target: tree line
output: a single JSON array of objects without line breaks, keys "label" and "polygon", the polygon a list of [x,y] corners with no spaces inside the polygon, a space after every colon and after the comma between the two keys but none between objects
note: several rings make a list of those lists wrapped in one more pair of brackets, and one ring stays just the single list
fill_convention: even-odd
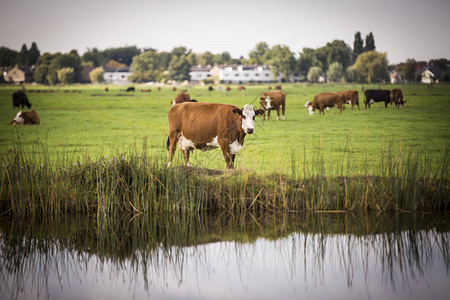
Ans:
[{"label": "tree line", "polygon": [[[275,45],[271,47],[265,42],[260,42],[249,52],[248,57],[232,58],[229,52],[214,54],[208,51],[198,54],[185,47],[176,47],[170,52],[163,51],[159,52],[154,48],[139,49],[135,46],[129,46],[100,50],[96,48],[88,49],[81,57],[75,49],[66,54],[57,52],[53,54],[47,52],[41,55],[36,43],[32,43],[30,49],[24,44],[19,52],[0,46],[0,66],[12,66],[16,64],[25,67],[34,67],[34,79],[37,83],[53,85],[59,83],[83,83],[101,81],[103,77],[104,67],[123,68],[129,68],[132,73],[130,80],[137,82],[146,82],[150,81],[165,82],[169,80],[182,81],[190,79],[189,73],[192,66],[200,65],[231,64],[265,64],[271,66],[274,78],[281,76],[283,81],[289,81],[295,76],[303,81],[316,82],[322,80],[337,82],[343,81],[350,82],[379,82],[388,81],[388,70],[396,69],[404,73],[404,77],[409,80],[414,77],[418,63],[412,59],[397,66],[388,66],[387,53],[376,52],[375,39],[371,31],[363,40],[360,32],[355,32],[353,48],[341,40],[335,40],[317,49],[305,47],[297,56],[285,45]],[[447,59],[430,61],[437,64],[446,67]]]}]

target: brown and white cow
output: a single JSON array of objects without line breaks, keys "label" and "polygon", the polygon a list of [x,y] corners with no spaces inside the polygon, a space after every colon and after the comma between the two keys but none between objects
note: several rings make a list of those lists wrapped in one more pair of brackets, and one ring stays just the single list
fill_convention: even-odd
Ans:
[{"label": "brown and white cow", "polygon": [[396,107],[400,108],[403,107],[404,103],[406,103],[407,102],[403,100],[403,95],[402,90],[398,88],[391,89],[390,96],[391,107],[393,102],[394,103]]},{"label": "brown and white cow", "polygon": [[171,101],[172,106],[176,104],[178,104],[186,102],[197,102],[197,100],[193,99],[191,99],[189,94],[188,94],[183,91],[182,91],[176,96],[174,101]]},{"label": "brown and white cow", "polygon": [[[268,121],[270,118],[270,111],[272,110],[276,110],[277,112],[277,120],[279,120],[280,112],[280,108],[282,111],[282,118],[284,121],[285,117],[286,98],[286,94],[282,91],[276,90],[278,91],[267,91],[262,94],[260,98],[260,104],[263,109],[268,111]],[[263,120],[265,120],[265,112],[264,115]]]},{"label": "brown and white cow", "polygon": [[233,105],[212,103],[193,103],[187,102],[173,106],[169,111],[169,134],[167,142],[167,147],[169,154],[169,161],[168,166],[170,166],[177,144],[183,154],[186,166],[189,166],[189,155],[193,150],[198,149],[204,151],[221,148],[228,169],[234,169],[234,164],[235,156],[242,148],[246,134],[250,134],[254,133],[255,116],[260,116],[265,112],[261,108],[255,111],[252,105],[246,105],[241,109]]},{"label": "brown and white cow", "polygon": [[359,104],[359,95],[357,90],[345,90],[341,91],[335,92],[341,94],[344,96],[345,103],[350,104],[351,104],[352,110],[355,104],[359,107],[357,108],[360,109]]},{"label": "brown and white cow", "polygon": [[343,106],[345,102],[345,98],[342,94],[334,93],[319,93],[321,94],[317,94],[312,102],[307,102],[304,106],[308,108],[310,115],[314,114],[315,109],[319,109],[319,115],[320,113],[324,114],[324,109],[326,108],[330,108],[335,107],[339,108],[340,114],[342,114]]},{"label": "brown and white cow", "polygon": [[16,116],[9,124],[32,125],[39,125],[40,123],[40,119],[36,111],[32,110],[27,112],[19,111]]}]

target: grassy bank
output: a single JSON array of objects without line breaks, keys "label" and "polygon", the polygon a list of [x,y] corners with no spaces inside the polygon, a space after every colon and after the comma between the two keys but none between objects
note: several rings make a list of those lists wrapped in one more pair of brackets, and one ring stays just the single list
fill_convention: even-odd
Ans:
[{"label": "grassy bank", "polygon": [[[276,118],[263,122],[261,118],[256,119],[256,133],[246,137],[244,146],[236,158],[237,169],[254,170],[267,175],[282,170],[288,175],[294,161],[298,164],[311,165],[316,151],[321,150],[325,159],[351,155],[351,167],[354,173],[365,174],[368,170],[378,172],[381,159],[387,153],[379,153],[391,146],[393,152],[408,148],[412,153],[425,152],[435,160],[440,158],[442,149],[447,149],[450,138],[450,126],[448,115],[450,108],[450,85],[434,85],[432,89],[421,85],[384,85],[379,87],[389,89],[396,87],[402,88],[407,102],[403,109],[385,108],[383,103],[374,104],[371,109],[364,109],[361,85],[309,84],[282,85],[287,95],[286,120],[277,122]],[[142,93],[137,91],[150,86],[136,86],[137,92],[129,93],[120,91],[123,87],[109,87],[109,93],[104,93],[103,86],[89,85],[51,87],[59,93],[28,92],[28,97],[41,118],[40,126],[17,126],[17,131],[22,135],[23,145],[38,145],[43,139],[55,162],[59,159],[52,154],[63,152],[76,161],[81,161],[88,153],[90,157],[112,156],[129,151],[129,145],[147,139],[147,149],[165,155],[165,143],[167,139],[168,123],[167,113],[176,94],[170,87],[163,87],[160,92],[154,89],[149,93]],[[316,93],[336,91],[344,89],[355,89],[359,91],[361,108],[352,110],[348,105],[341,116],[335,108],[325,112],[325,116],[309,115],[304,103],[311,101]],[[246,86],[246,92],[239,92],[234,85],[231,92],[208,91],[206,87],[196,86],[188,87],[190,96],[201,102],[225,103],[240,106],[251,103],[258,107],[258,96],[267,89],[267,85]],[[9,121],[17,114],[17,109],[12,109],[11,95],[16,87],[0,87],[0,152],[8,152],[14,142]],[[225,165],[220,149],[203,153],[196,151],[191,157],[191,166],[214,169],[224,169]],[[182,165],[181,154],[177,149],[175,165]],[[49,89],[49,87],[27,86],[27,90]],[[365,89],[378,88],[378,85],[364,85]],[[81,93],[64,93],[75,89]],[[36,146],[33,151],[41,151]]]},{"label": "grassy bank", "polygon": [[[146,142],[129,146],[125,152],[118,152],[113,156],[92,157],[86,152],[76,163],[69,152],[56,152],[43,142],[37,143],[32,151],[24,147],[20,133],[16,137],[12,148],[1,157],[1,168],[0,211],[5,215],[55,216],[84,214],[117,215],[125,213],[183,213],[222,212],[241,213],[248,212],[257,214],[272,211],[425,211],[445,211],[450,208],[449,201],[448,153],[444,150],[437,159],[426,152],[416,152],[388,147],[380,153],[378,169],[366,168],[366,172],[361,172],[369,162],[364,159],[356,172],[352,167],[352,151],[344,151],[338,156],[334,156],[318,144],[313,152],[303,151],[302,159],[292,152],[290,169],[269,173],[241,169],[234,172],[196,168],[175,167],[167,169],[167,156],[150,149]],[[312,161],[308,165],[301,161]]]}]

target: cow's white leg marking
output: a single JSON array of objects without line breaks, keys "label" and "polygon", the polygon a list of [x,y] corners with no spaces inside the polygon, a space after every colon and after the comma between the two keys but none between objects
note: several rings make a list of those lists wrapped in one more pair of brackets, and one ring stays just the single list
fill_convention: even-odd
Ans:
[{"label": "cow's white leg marking", "polygon": [[313,107],[311,106],[308,107],[309,113],[311,115],[315,114],[314,113]]},{"label": "cow's white leg marking", "polygon": [[237,140],[235,141],[229,145],[229,153],[232,154],[236,154],[241,151],[242,146]]}]

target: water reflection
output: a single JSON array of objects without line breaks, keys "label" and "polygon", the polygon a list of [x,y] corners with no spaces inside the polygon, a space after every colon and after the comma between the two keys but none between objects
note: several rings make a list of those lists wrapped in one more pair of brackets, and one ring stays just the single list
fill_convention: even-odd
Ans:
[{"label": "water reflection", "polygon": [[401,299],[446,298],[450,274],[449,245],[450,233],[448,221],[445,217],[422,214],[377,215],[373,214],[316,214],[294,215],[279,215],[234,217],[230,215],[201,217],[163,216],[140,215],[128,218],[83,218],[60,221],[42,220],[0,220],[0,298],[27,299],[89,299],[161,298],[170,299],[289,299],[309,297],[316,299]]}]

